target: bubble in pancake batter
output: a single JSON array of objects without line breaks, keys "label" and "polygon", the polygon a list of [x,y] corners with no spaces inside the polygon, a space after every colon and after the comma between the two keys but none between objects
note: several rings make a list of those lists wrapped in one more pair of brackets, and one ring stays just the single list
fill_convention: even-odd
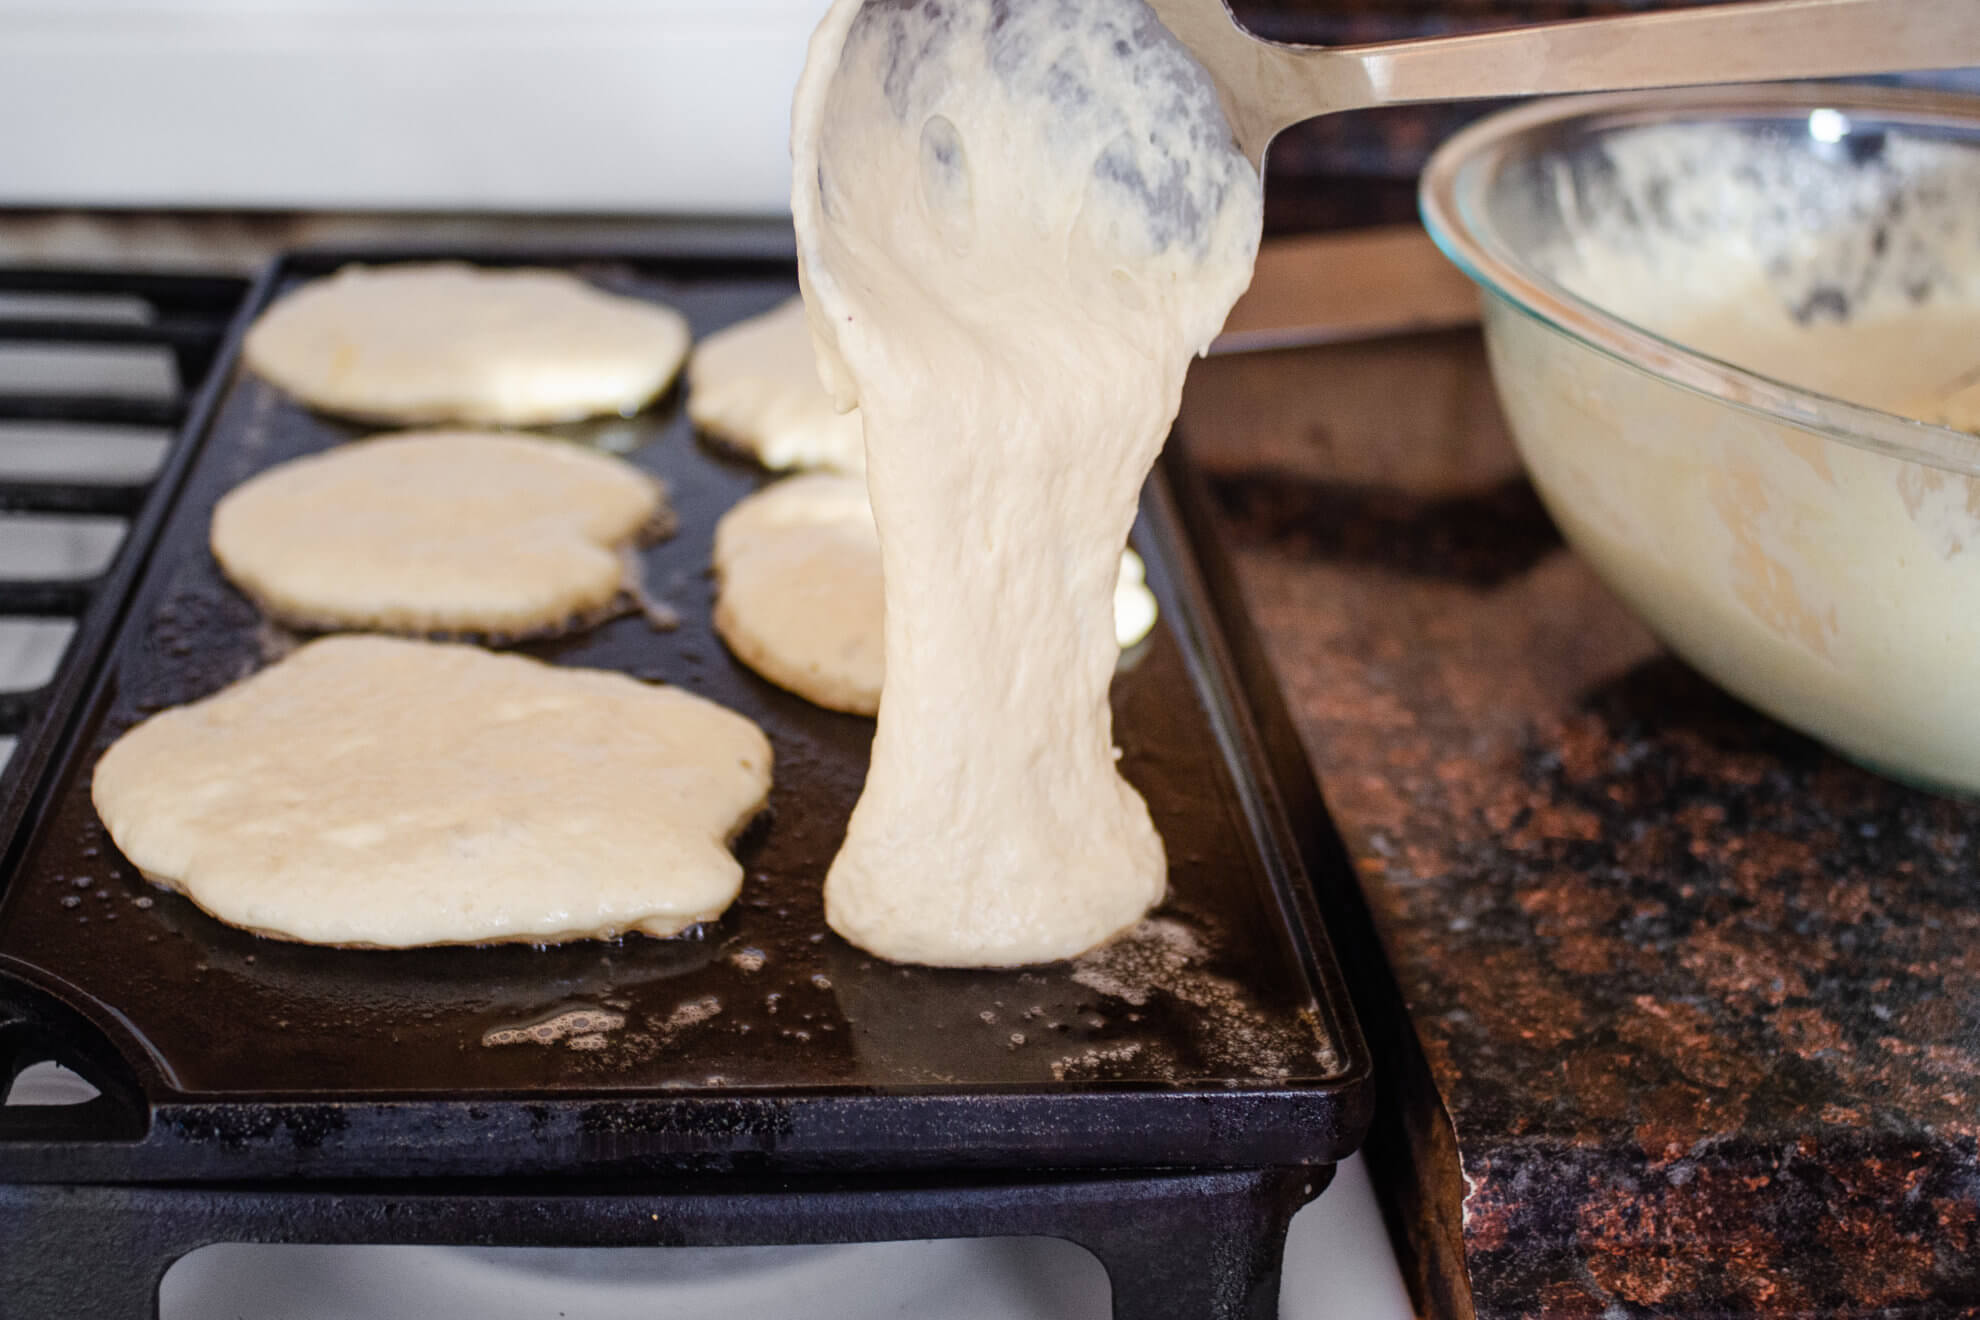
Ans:
[{"label": "bubble in pancake batter", "polygon": [[491,1030],[483,1035],[480,1043],[485,1046],[532,1044],[547,1046],[568,1040],[570,1048],[585,1050],[603,1049],[605,1044],[604,1034],[622,1028],[627,1020],[623,1014],[592,1008],[568,1011],[538,1023],[521,1027]]}]

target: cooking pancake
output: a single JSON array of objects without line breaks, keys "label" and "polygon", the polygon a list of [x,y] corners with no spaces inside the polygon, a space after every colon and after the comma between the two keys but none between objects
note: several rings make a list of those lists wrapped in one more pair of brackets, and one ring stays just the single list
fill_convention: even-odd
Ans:
[{"label": "cooking pancake", "polygon": [[819,379],[802,301],[794,297],[771,311],[716,332],[696,346],[687,368],[687,411],[696,428],[750,455],[772,470],[820,468],[852,473],[864,470],[863,432],[858,412],[839,413]]},{"label": "cooking pancake", "polygon": [[[770,681],[829,709],[864,715],[877,712],[884,675],[884,602],[878,537],[862,478],[820,473],[783,480],[739,502],[717,524],[713,557],[719,583],[714,618],[716,630],[738,659]],[[1140,558],[1128,550],[1123,554],[1114,597],[1116,640],[1123,649],[1136,643],[1153,627],[1157,604],[1145,584]]]},{"label": "cooking pancake", "polygon": [[688,325],[678,313],[657,303],[609,294],[567,273],[523,268],[480,268],[460,262],[345,267],[280,299],[259,318],[246,336],[242,355],[251,369],[314,409],[362,421],[392,424],[539,425],[639,410],[661,393],[676,375],[690,343]]},{"label": "cooking pancake", "polygon": [[515,434],[415,431],[361,441],[271,467],[227,494],[214,509],[210,547],[226,575],[274,616],[298,627],[514,637],[560,630],[608,611],[627,586],[625,547],[666,530],[672,520],[661,483],[622,460],[565,442]]},{"label": "cooking pancake", "polygon": [[147,877],[180,891],[220,920],[277,938],[326,944],[381,947],[609,938],[631,930],[663,936],[718,917],[738,893],[743,872],[725,843],[758,812],[770,786],[771,748],[748,719],[681,690],[459,645],[359,636],[322,638],[212,697],[147,719],[110,746],[96,766],[91,796],[116,845]]}]

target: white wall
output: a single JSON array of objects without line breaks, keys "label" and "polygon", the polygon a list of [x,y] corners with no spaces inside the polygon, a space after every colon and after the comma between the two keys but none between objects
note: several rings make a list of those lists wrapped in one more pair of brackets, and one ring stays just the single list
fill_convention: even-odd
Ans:
[{"label": "white wall", "polygon": [[788,101],[821,0],[175,0],[0,0],[0,205],[178,206],[776,213],[788,210]]}]

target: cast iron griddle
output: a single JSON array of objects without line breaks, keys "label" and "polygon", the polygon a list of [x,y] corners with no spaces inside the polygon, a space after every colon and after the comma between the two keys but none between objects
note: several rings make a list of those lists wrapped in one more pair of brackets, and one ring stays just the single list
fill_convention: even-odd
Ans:
[{"label": "cast iron griddle", "polygon": [[[730,658],[710,628],[712,527],[724,509],[771,478],[694,435],[676,392],[638,417],[562,429],[575,442],[607,446],[668,481],[681,530],[642,555],[647,590],[682,618],[670,632],[635,613],[525,651],[562,664],[604,667],[682,686],[755,718],[769,733],[777,761],[769,808],[738,845],[747,878],[738,904],[697,938],[399,951],[332,950],[255,938],[146,883],[117,852],[89,804],[89,775],[103,748],[145,714],[210,694],[295,644],[221,579],[204,542],[214,500],[255,471],[364,433],[301,409],[229,359],[191,445],[184,481],[65,747],[13,840],[0,905],[0,1046],[30,1039],[88,1069],[108,1097],[67,1120],[0,1110],[0,1181],[369,1174],[568,1174],[633,1168],[878,1169],[1325,1164],[1353,1150],[1369,1115],[1369,1065],[1279,808],[1247,706],[1162,475],[1151,481],[1136,537],[1163,613],[1154,635],[1127,657],[1112,690],[1124,773],[1146,796],[1171,858],[1170,897],[1148,923],[1115,945],[1076,961],[1017,971],[941,971],[876,961],[826,929],[819,888],[863,779],[872,723],[819,709],[762,681]],[[349,260],[458,259],[566,265],[604,287],[672,304],[702,337],[795,292],[787,254],[304,253],[284,260],[261,285],[256,303]],[[540,1044],[530,1029],[561,1018],[563,1036]]]}]

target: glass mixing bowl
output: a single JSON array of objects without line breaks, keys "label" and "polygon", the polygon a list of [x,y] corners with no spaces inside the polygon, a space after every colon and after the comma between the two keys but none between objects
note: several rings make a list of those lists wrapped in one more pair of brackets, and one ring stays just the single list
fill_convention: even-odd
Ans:
[{"label": "glass mixing bowl", "polygon": [[1890,775],[1941,788],[1980,793],[1980,436],[1980,363],[1980,101],[1868,86],[1776,86],[1597,96],[1535,103],[1487,118],[1452,138],[1431,160],[1420,187],[1423,216],[1434,239],[1484,290],[1484,325],[1495,383],[1529,475],[1567,540],[1676,653],[1744,700]]}]

